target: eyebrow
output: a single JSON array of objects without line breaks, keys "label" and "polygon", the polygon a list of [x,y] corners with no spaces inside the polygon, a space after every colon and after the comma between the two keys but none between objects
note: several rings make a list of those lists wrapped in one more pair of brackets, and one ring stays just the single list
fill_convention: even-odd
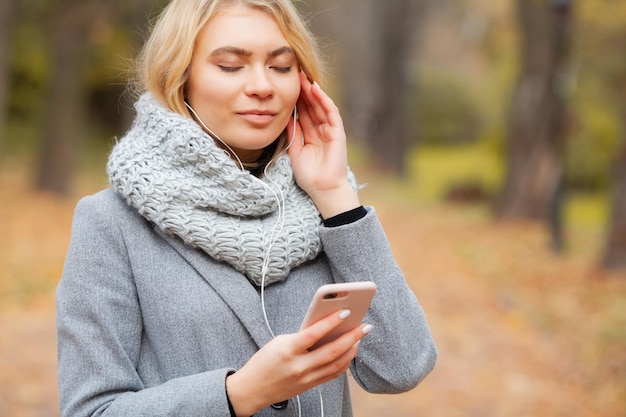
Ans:
[{"label": "eyebrow", "polygon": [[[243,48],[231,46],[226,46],[218,48],[211,52],[211,56],[215,57],[217,56],[231,54],[248,57],[254,54],[252,52]],[[288,46],[284,46],[268,52],[268,57],[274,57],[279,56],[285,54],[289,54],[295,56],[295,52],[292,48]]]},{"label": "eyebrow", "polygon": [[287,54],[295,56],[295,52],[292,48],[288,46],[284,46],[284,47],[279,48],[269,52],[268,55],[270,57],[274,57],[279,56],[285,54]]}]

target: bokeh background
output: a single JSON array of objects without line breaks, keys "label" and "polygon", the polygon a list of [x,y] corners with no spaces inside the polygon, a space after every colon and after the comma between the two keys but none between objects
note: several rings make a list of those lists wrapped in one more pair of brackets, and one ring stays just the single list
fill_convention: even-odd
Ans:
[{"label": "bokeh background", "polygon": [[[355,416],[585,416],[626,417],[626,1],[603,0],[296,0],[322,44],[329,71],[323,84],[341,109],[349,136],[351,165],[363,185],[362,202],[376,206],[397,258],[425,310],[441,353],[436,369],[416,390],[397,396],[370,395],[354,387]],[[167,1],[129,0],[0,0],[0,347],[0,416],[58,416],[55,349],[54,290],[62,271],[74,207],[78,198],[107,186],[104,168],[109,149],[132,123],[134,97],[127,87],[136,55],[155,17]]]}]

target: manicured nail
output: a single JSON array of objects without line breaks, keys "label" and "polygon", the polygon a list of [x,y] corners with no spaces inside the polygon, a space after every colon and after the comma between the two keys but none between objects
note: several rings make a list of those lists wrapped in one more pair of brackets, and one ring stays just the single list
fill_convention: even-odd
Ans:
[{"label": "manicured nail", "polygon": [[365,325],[362,330],[363,334],[368,334],[373,328],[373,326],[368,324],[369,325]]},{"label": "manicured nail", "polygon": [[348,317],[351,313],[351,311],[346,309],[347,310],[342,310],[339,315],[340,319],[344,319]]}]

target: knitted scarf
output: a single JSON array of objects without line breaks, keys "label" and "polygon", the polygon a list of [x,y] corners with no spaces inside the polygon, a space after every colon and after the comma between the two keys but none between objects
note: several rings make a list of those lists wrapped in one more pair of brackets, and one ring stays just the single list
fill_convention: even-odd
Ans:
[{"label": "knitted scarf", "polygon": [[284,153],[273,162],[262,179],[240,169],[226,152],[192,120],[164,109],[150,94],[144,94],[136,104],[137,116],[129,132],[115,145],[109,158],[107,169],[111,186],[144,217],[169,234],[177,236],[190,246],[201,249],[215,259],[229,264],[255,284],[261,286],[264,268],[266,285],[282,280],[287,276],[291,269],[316,257],[322,249],[318,231],[321,221],[319,213],[307,194],[296,185],[288,156]]}]

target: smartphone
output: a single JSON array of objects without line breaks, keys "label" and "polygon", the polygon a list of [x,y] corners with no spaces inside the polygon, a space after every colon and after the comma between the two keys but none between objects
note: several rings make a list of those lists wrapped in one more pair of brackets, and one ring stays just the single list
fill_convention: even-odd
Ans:
[{"label": "smartphone", "polygon": [[339,337],[346,332],[352,330],[360,325],[367,310],[376,291],[376,287],[375,283],[368,281],[357,282],[330,284],[321,286],[316,292],[311,303],[301,326],[301,330],[332,313],[346,309],[350,309],[351,313],[342,323],[330,332],[308,350],[312,350]]}]

